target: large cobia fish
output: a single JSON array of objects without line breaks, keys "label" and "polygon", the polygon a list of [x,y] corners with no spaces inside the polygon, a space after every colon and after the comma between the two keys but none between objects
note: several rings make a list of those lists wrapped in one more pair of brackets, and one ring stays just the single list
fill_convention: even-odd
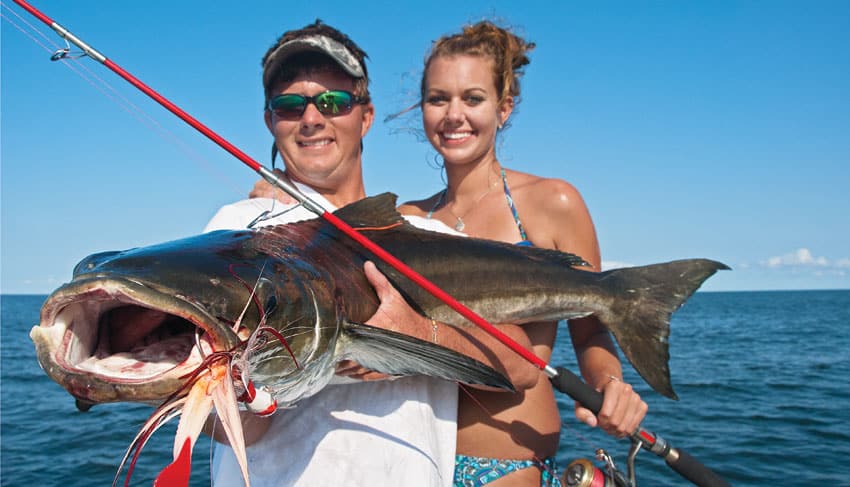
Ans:
[{"label": "large cobia fish", "polygon": [[[154,246],[88,256],[75,267],[73,280],[50,295],[41,310],[41,323],[30,331],[40,364],[49,376],[72,394],[82,409],[94,403],[121,401],[165,402],[134,443],[138,449],[167,414],[183,409],[173,454],[184,461],[214,403],[238,457],[244,454],[237,412],[237,397],[253,411],[269,412],[316,393],[332,379],[337,361],[350,358],[371,369],[394,375],[423,374],[470,383],[511,389],[505,378],[489,367],[433,344],[361,324],[374,314],[380,302],[363,274],[363,262],[372,259],[417,310],[439,321],[466,327],[465,320],[320,218],[303,222],[249,230],[219,231]],[[405,222],[395,210],[395,195],[385,194],[345,206],[335,214],[492,323],[522,323],[595,315],[611,331],[626,357],[649,385],[665,396],[674,397],[668,366],[669,319],[672,313],[714,272],[727,266],[711,260],[695,259],[595,273],[574,269],[583,259],[561,252],[441,234],[418,229]]]}]

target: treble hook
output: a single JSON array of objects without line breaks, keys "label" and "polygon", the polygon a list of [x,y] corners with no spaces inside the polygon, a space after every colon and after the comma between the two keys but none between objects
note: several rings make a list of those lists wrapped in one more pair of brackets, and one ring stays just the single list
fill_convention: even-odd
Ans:
[{"label": "treble hook", "polygon": [[86,52],[81,52],[71,55],[70,50],[70,45],[66,38],[65,42],[67,47],[56,50],[51,56],[49,60],[56,61],[66,59],[77,59],[88,55]]}]

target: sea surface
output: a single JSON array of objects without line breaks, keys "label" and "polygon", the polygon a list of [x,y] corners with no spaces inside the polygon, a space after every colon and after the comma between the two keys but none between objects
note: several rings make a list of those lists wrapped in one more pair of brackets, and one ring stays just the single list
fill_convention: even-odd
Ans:
[{"label": "sea surface", "polygon": [[[643,426],[705,463],[736,486],[850,485],[850,290],[831,291],[697,293],[673,316],[670,343],[672,380],[680,401],[667,400],[648,389],[627,364],[625,378],[632,382],[651,406]],[[45,296],[0,295],[1,380],[0,485],[58,487],[110,485],[126,449],[151,410],[148,406],[125,404],[97,406],[85,413],[76,410],[73,399],[40,370],[28,332],[38,320],[38,313]],[[616,441],[574,420],[572,401],[558,397],[564,421],[558,460],[561,467],[580,456],[592,459],[596,448],[604,448],[620,467],[625,465],[629,441]],[[169,462],[175,423],[158,430],[140,455],[131,485],[149,485],[160,469]],[[636,458],[637,483],[641,486],[689,485],[656,456],[644,450]],[[192,486],[209,486],[210,440],[202,438],[194,451]],[[552,363],[577,371],[567,332],[561,332]]]}]

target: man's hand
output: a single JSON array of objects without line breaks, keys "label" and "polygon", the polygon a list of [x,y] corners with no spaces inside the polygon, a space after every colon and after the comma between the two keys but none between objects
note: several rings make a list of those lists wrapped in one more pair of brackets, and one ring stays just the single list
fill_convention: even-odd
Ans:
[{"label": "man's hand", "polygon": [[413,310],[400,294],[373,262],[367,261],[364,265],[364,272],[369,282],[373,287],[380,301],[380,305],[376,312],[366,323],[370,325],[412,336],[416,338],[431,341],[427,334],[422,331],[431,330],[430,320]]},{"label": "man's hand", "polygon": [[[365,275],[375,290],[380,302],[380,306],[372,317],[365,324],[385,329],[406,333],[413,330],[415,326],[430,327],[427,320],[411,308],[387,279],[372,262],[365,262],[364,268]],[[345,360],[337,365],[335,374],[366,381],[370,381],[390,379],[394,376],[373,371],[363,367],[355,361]],[[402,331],[400,324],[413,324]]]},{"label": "man's hand", "polygon": [[359,380],[366,381],[392,380],[395,376],[374,371],[364,367],[352,360],[343,360],[337,364],[336,370],[335,374]]}]

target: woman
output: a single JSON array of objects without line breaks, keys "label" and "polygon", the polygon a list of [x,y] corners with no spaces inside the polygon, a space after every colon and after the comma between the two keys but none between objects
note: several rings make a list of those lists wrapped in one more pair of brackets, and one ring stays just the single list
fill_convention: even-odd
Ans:
[{"label": "woman", "polygon": [[[480,22],[435,42],[425,64],[421,86],[422,120],[426,137],[442,158],[447,178],[446,188],[428,198],[403,204],[399,209],[402,213],[436,219],[472,236],[560,250],[580,255],[599,272],[600,252],[592,220],[579,192],[566,181],[541,177],[503,168],[496,157],[495,142],[497,134],[503,129],[519,99],[521,70],[529,61],[527,55],[535,45],[489,22]],[[554,485],[552,460],[558,448],[560,417],[549,380],[538,380],[534,386],[514,394],[463,388],[459,396],[456,485]],[[613,436],[622,437],[636,430],[648,408],[631,386],[623,382],[620,362],[609,334],[593,317],[569,322],[570,335],[582,374],[587,383],[604,393],[604,403],[598,417],[576,404],[575,417],[591,426],[599,426]],[[556,336],[557,322],[545,322],[523,326],[537,356],[548,362]]]}]

